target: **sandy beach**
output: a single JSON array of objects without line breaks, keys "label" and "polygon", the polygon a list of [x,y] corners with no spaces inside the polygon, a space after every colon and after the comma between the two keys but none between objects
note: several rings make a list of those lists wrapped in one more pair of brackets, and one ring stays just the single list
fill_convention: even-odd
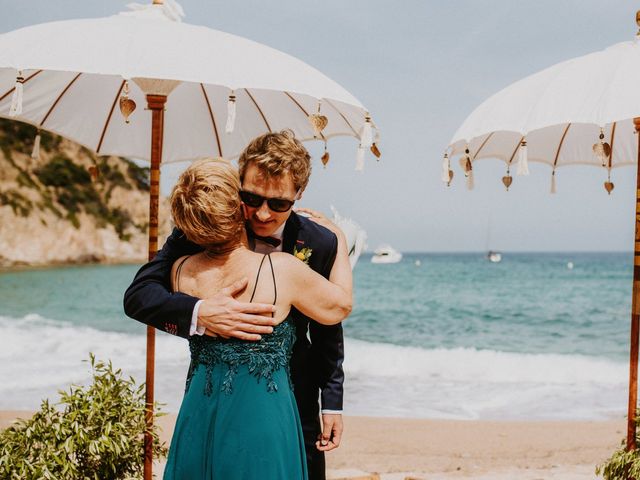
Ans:
[{"label": "sandy beach", "polygon": [[[327,466],[330,479],[339,479],[424,480],[447,480],[461,478],[481,480],[534,480],[551,479],[578,480],[595,479],[594,466],[608,457],[624,436],[625,424],[623,419],[612,421],[504,421],[465,421],[362,417],[348,416],[345,420],[345,432],[341,447],[327,456]],[[171,414],[160,419],[163,439],[169,443],[176,415]],[[0,411],[0,428],[6,428],[15,418],[28,416],[30,412]]]}]

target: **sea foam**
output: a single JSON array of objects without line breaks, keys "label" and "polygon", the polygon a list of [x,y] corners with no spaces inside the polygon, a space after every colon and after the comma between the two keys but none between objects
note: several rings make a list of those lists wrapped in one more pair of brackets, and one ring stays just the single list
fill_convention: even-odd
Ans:
[{"label": "sea foam", "polygon": [[[598,419],[623,415],[626,407],[626,383],[628,372],[625,364],[603,358],[575,355],[545,354],[528,354],[467,348],[427,349],[361,341],[347,338],[345,342],[345,412],[349,414],[436,418],[483,419]],[[36,315],[28,315],[22,318],[0,317],[0,409],[35,409],[42,398],[57,398],[56,392],[72,383],[83,384],[90,380],[90,369],[85,361],[91,351],[100,359],[110,360],[127,375],[132,375],[140,382],[144,381],[145,351],[144,327],[138,335],[104,331],[49,319]],[[159,332],[156,343],[156,398],[167,405],[166,410],[176,412],[180,405],[189,358],[188,345],[183,339]]]}]

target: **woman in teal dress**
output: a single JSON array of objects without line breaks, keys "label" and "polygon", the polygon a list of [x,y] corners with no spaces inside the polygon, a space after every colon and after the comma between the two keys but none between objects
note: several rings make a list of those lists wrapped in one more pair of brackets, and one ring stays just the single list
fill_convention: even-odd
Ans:
[{"label": "woman in teal dress", "polygon": [[241,278],[250,278],[249,287],[237,300],[273,303],[276,324],[271,333],[254,342],[199,335],[190,336],[191,364],[187,380],[187,387],[176,423],[164,476],[164,480],[259,480],[268,479],[307,480],[307,473],[302,430],[289,375],[289,361],[296,331],[288,313],[292,306],[323,324],[337,324],[351,308],[351,272],[344,235],[337,227],[331,227],[338,238],[338,252],[329,281],[309,268],[299,259],[286,253],[258,254],[248,249],[241,203],[239,196],[240,184],[237,172],[227,161],[203,160],[192,165],[182,174],[171,196],[172,214],[177,227],[192,241],[205,249],[202,253],[177,259],[172,270],[173,289],[204,299]]}]

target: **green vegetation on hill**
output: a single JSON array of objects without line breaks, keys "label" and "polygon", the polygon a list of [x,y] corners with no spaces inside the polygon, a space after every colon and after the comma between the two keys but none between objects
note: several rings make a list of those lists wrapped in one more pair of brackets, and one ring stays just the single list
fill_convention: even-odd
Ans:
[{"label": "green vegetation on hill", "polygon": [[[76,163],[61,150],[61,137],[45,132],[41,132],[41,151],[46,152],[48,161],[33,168],[23,168],[14,160],[15,152],[30,153],[37,132],[35,127],[23,123],[0,119],[0,148],[6,160],[18,173],[16,180],[21,190],[0,185],[0,206],[9,205],[16,215],[27,217],[35,210],[51,210],[58,218],[66,218],[78,229],[80,225],[78,214],[83,212],[95,218],[99,227],[113,226],[121,239],[127,240],[129,236],[125,231],[130,227],[135,227],[142,231],[147,225],[136,225],[127,210],[109,207],[109,201],[115,188],[120,187],[127,190],[149,191],[149,169],[137,165],[133,162],[123,158],[114,161],[107,158],[97,156],[84,147],[81,152],[90,159],[96,172],[93,177],[85,166]],[[36,190],[41,201],[35,202],[24,196],[24,189]]]}]

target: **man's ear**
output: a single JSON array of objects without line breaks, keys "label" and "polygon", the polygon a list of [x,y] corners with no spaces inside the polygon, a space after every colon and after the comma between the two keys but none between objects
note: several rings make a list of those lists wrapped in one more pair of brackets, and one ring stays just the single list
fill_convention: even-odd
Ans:
[{"label": "man's ear", "polygon": [[297,193],[296,194],[295,199],[296,201],[301,200],[303,195],[304,189],[299,189]]}]

